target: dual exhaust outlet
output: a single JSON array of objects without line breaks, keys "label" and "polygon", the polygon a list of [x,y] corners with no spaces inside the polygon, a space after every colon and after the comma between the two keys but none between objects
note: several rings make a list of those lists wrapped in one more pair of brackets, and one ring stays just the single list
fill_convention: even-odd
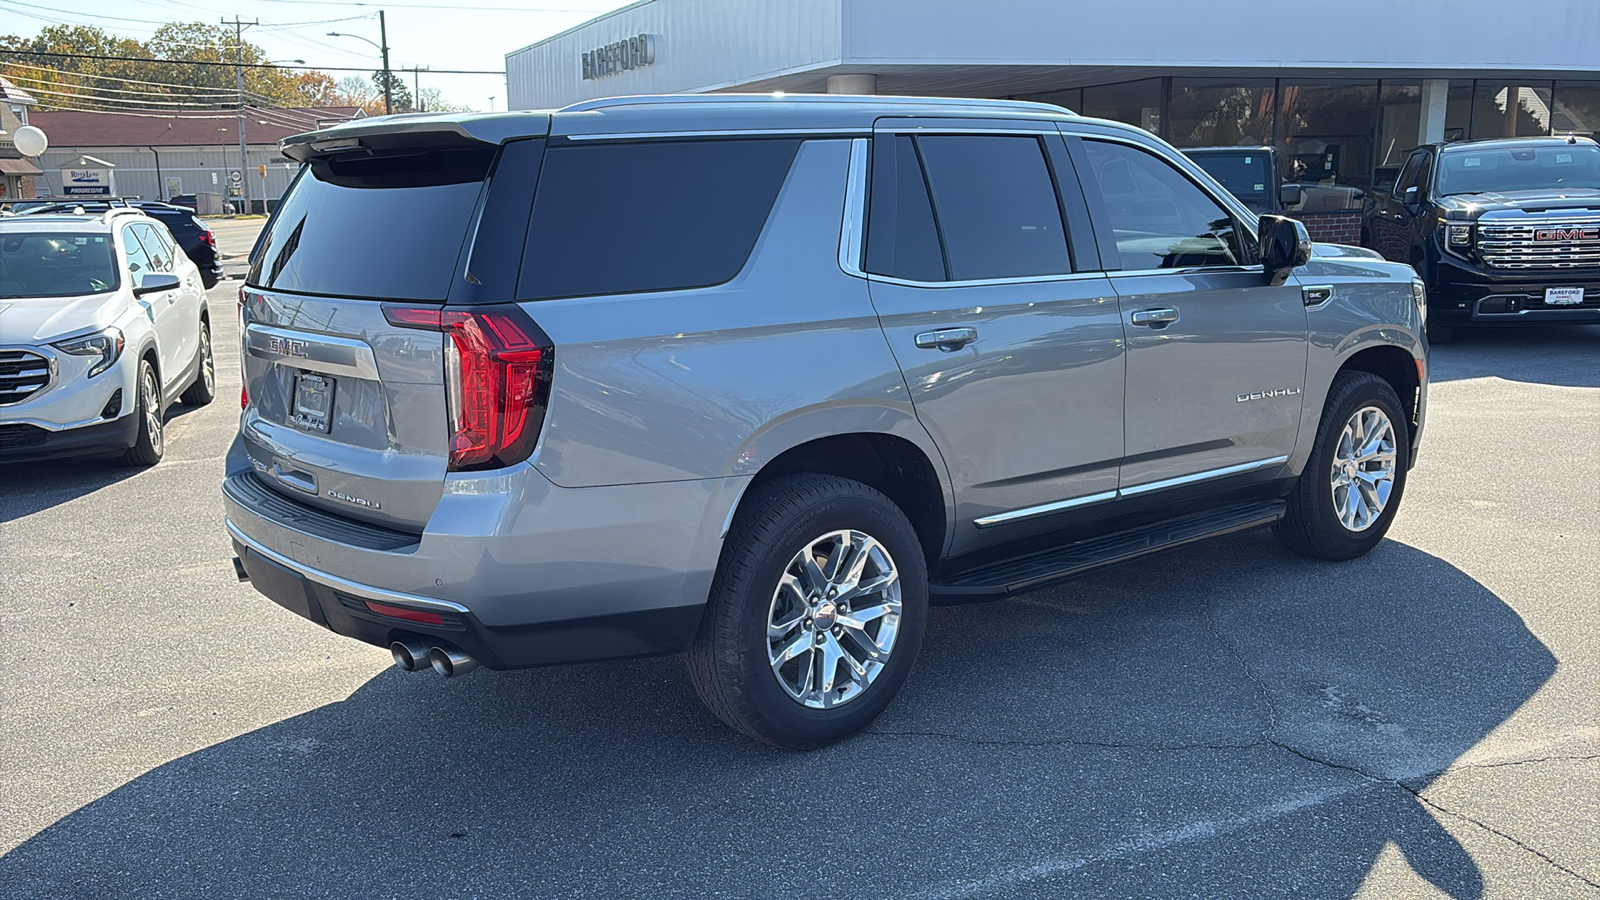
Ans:
[{"label": "dual exhaust outlet", "polygon": [[390,647],[395,665],[403,671],[410,672],[431,668],[440,675],[447,678],[463,675],[479,667],[480,663],[470,656],[455,649],[417,641],[396,641]]}]

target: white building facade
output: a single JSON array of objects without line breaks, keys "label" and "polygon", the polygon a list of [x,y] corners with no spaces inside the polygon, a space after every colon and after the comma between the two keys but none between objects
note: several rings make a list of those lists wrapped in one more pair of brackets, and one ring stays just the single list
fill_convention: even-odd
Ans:
[{"label": "white building facade", "polygon": [[506,56],[510,108],[550,108],[604,96],[709,91],[870,93],[1032,99],[1143,126],[1181,147],[1246,144],[1276,146],[1304,180],[1347,187],[1350,198],[1388,176],[1419,143],[1450,139],[1600,131],[1600,3],[1593,0],[1348,0],[1319,4],[1236,0],[1215,4],[1160,0],[1106,3],[1036,0],[643,0]]}]

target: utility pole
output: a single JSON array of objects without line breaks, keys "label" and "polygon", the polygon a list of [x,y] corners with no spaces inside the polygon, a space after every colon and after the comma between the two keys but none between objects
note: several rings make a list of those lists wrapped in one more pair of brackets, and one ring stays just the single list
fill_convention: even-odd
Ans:
[{"label": "utility pole", "polygon": [[413,66],[414,86],[413,93],[414,107],[414,111],[419,112],[426,112],[422,100],[420,93],[419,74],[420,67]]},{"label": "utility pole", "polygon": [[383,75],[383,87],[385,110],[385,115],[392,114],[392,88],[391,81],[392,77],[389,60],[389,48],[387,44],[385,12],[381,9],[379,13],[380,21],[380,47],[382,55]]},{"label": "utility pole", "polygon": [[254,20],[250,23],[245,23],[236,15],[234,22],[230,23],[221,19],[222,24],[234,24],[236,31],[236,82],[238,94],[238,112],[237,123],[240,157],[240,187],[243,213],[252,213],[250,183],[246,175],[247,167],[246,118],[245,108],[246,102],[243,74],[243,54],[242,31],[243,27],[259,25],[259,20]]}]

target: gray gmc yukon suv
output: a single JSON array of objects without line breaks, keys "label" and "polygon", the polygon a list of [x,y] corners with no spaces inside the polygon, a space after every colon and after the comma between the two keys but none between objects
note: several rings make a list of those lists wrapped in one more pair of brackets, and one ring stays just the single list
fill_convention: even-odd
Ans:
[{"label": "gray gmc yukon suv", "polygon": [[335,632],[390,649],[402,669],[509,668],[687,651],[690,678],[709,707],[733,728],[782,747],[814,747],[858,731],[890,703],[916,659],[931,603],[997,598],[1204,537],[1269,525],[1299,554],[1345,560],[1373,548],[1396,514],[1423,425],[1427,377],[1421,288],[1410,268],[1356,248],[1314,246],[1296,221],[1253,215],[1195,165],[1146,132],[1030,103],[899,98],[712,96],[596,100],[557,111],[378,118],[288,139],[282,150],[304,166],[267,227],[240,300],[247,397],[223,490],[239,575],[280,605]]}]

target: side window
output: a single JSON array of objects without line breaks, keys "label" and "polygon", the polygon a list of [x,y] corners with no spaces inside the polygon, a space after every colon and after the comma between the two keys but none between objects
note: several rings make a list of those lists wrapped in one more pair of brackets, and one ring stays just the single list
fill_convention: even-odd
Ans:
[{"label": "side window", "polygon": [[1243,264],[1238,229],[1231,215],[1184,174],[1152,153],[1128,145],[1088,139],[1084,143],[1089,165],[1101,194],[1124,271],[1212,266],[1231,266]]},{"label": "side window", "polygon": [[892,136],[875,139],[866,240],[865,272],[923,282],[940,282],[949,280],[923,172],[912,138],[908,136]]},{"label": "side window", "polygon": [[163,273],[170,273],[173,269],[171,255],[165,244],[157,235],[152,227],[147,224],[140,223],[130,226],[130,230],[138,238],[144,249],[152,271]]},{"label": "side window", "polygon": [[1424,153],[1413,153],[1407,160],[1395,183],[1395,192],[1397,196],[1403,195],[1405,189],[1417,183],[1417,176]]},{"label": "side window", "polygon": [[1433,155],[1425,152],[1420,155],[1421,160],[1414,185],[1419,188],[1418,196],[1419,200],[1428,193],[1430,183],[1432,179]]},{"label": "side window", "polygon": [[128,269],[133,275],[134,284],[137,284],[139,277],[148,272],[155,271],[150,258],[135,233],[135,226],[129,226],[122,229],[125,259]]},{"label": "side window", "polygon": [[519,299],[540,299],[708,287],[726,282],[741,272],[760,235],[797,152],[799,140],[715,140],[551,145],[547,148],[534,199],[518,290]]},{"label": "side window", "polygon": [[920,137],[915,140],[926,174],[951,280],[967,280],[1066,274],[1072,271],[1062,214],[1053,181],[1040,139],[1026,136],[948,135]]}]

